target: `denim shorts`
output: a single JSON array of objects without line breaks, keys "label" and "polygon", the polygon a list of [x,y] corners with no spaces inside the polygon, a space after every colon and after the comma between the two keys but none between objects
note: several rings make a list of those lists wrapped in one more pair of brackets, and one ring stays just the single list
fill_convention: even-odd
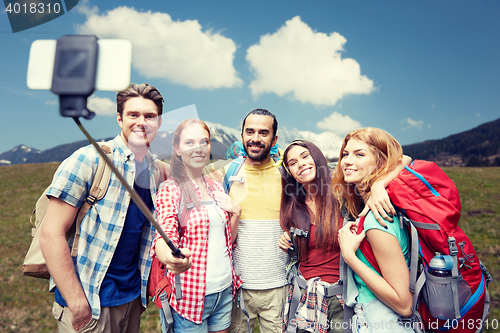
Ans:
[{"label": "denim shorts", "polygon": [[388,333],[410,333],[415,332],[410,323],[404,324],[398,322],[398,319],[403,318],[398,314],[378,299],[375,299],[367,303],[357,303],[354,308],[355,313],[352,319],[352,331],[359,333],[375,333],[379,332]]},{"label": "denim shorts", "polygon": [[230,286],[221,292],[208,295],[205,295],[204,306],[202,317],[202,324],[197,324],[179,315],[176,311],[173,311],[174,332],[178,333],[205,332],[220,331],[229,328],[231,322],[232,298],[232,287]]}]

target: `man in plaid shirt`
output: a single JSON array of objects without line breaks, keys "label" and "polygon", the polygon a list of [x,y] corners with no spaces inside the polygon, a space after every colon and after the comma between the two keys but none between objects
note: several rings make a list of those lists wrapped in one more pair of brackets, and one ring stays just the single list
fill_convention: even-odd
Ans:
[{"label": "man in plaid shirt", "polygon": [[[92,206],[82,221],[77,257],[71,257],[66,234],[72,227],[79,209],[86,198],[100,158],[96,150],[90,145],[76,151],[59,166],[47,195],[50,199],[40,240],[44,256],[51,275],[51,288],[55,293],[53,313],[58,325],[58,332],[138,332],[142,308],[146,306],[146,291],[151,262],[149,251],[154,234],[154,228],[141,212],[115,174],[111,175],[110,185],[104,198]],[[154,139],[161,124],[163,98],[156,88],[147,84],[132,84],[129,88],[117,94],[117,120],[122,132],[112,141],[113,163],[130,185],[134,188],[153,213],[158,175],[156,161],[148,149],[150,142]]]}]

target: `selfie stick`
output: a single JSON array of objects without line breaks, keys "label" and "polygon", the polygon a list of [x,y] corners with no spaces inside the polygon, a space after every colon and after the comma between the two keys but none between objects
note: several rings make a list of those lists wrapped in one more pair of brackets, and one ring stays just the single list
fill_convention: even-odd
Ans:
[{"label": "selfie stick", "polygon": [[122,184],[125,188],[130,194],[133,200],[147,219],[151,223],[161,236],[172,251],[172,256],[180,258],[186,258],[181,252],[179,248],[177,248],[159,225],[150,211],[136,191],[127,182],[120,172],[109,159],[101,148],[85,129],[81,123],[78,117],[73,117],[73,119],[82,132],[96,149],[101,157],[116,175]]},{"label": "selfie stick", "polygon": [[147,219],[159,233],[171,250],[173,255],[180,258],[184,258],[179,249],[172,242],[157,222],[151,212],[138,194],[127,182],[119,171],[109,159],[96,142],[84,128],[80,122],[79,117],[91,119],[95,116],[95,113],[87,109],[87,98],[95,91],[96,85],[97,69],[99,61],[99,45],[97,41],[97,37],[92,35],[66,35],[58,39],[56,44],[52,82],[50,90],[55,94],[59,96],[60,114],[65,117],[72,117],[81,130],[120,181],[125,188],[130,194],[133,200]]}]

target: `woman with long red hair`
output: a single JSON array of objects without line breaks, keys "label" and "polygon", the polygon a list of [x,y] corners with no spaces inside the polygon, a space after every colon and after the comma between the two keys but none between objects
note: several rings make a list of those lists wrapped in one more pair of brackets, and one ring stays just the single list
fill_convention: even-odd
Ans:
[{"label": "woman with long red hair", "polygon": [[[403,325],[400,319],[412,315],[412,295],[409,290],[409,248],[408,237],[397,216],[394,216],[394,223],[387,223],[388,228],[382,228],[376,221],[371,212],[366,215],[362,232],[358,234],[356,221],[346,224],[339,232],[339,243],[343,258],[354,273],[354,284],[357,288],[357,296],[346,301],[355,303],[355,314],[352,321],[354,330],[362,331],[365,327],[368,332],[413,332],[412,327]],[[403,157],[402,146],[388,133],[378,128],[363,128],[351,132],[344,138],[340,154],[340,160],[332,184],[334,194],[338,201],[345,200],[349,214],[357,218],[363,204],[371,194],[374,183],[394,170]],[[381,272],[380,275],[358,248],[366,236],[373,251]],[[348,288],[354,287],[348,283]]]}]

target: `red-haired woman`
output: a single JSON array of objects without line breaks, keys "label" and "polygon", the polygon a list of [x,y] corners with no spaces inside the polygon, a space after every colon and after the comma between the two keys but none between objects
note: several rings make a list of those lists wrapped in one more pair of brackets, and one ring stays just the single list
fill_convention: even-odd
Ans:
[{"label": "red-haired woman", "polygon": [[[347,299],[348,303],[355,302],[355,314],[353,318],[353,330],[372,332],[413,332],[412,327],[401,324],[399,319],[410,316],[412,312],[412,296],[409,290],[408,249],[408,238],[396,215],[393,223],[389,223],[387,228],[381,228],[370,211],[365,218],[363,231],[358,235],[356,222],[350,222],[339,231],[339,242],[344,260],[354,272],[354,278],[358,293],[356,299]],[[393,171],[403,157],[401,145],[388,133],[376,128],[365,128],[351,132],[344,138],[340,154],[340,160],[332,184],[335,196],[339,200],[345,200],[348,211],[352,216],[357,217],[363,202],[370,196],[375,182]],[[381,271],[381,276],[367,260],[358,248],[361,241],[367,237]]]}]

